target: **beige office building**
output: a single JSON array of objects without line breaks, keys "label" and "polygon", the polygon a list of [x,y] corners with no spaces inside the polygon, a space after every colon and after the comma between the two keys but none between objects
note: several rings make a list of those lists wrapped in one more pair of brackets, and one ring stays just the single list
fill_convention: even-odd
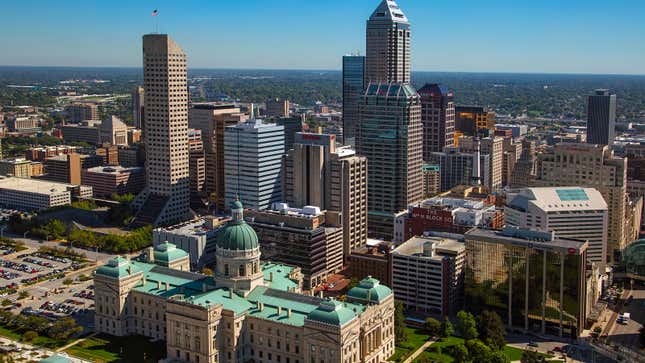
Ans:
[{"label": "beige office building", "polygon": [[588,144],[560,144],[538,155],[538,167],[537,176],[532,185],[537,186],[577,186],[597,189],[602,195],[608,205],[609,217],[609,224],[607,254],[607,263],[615,262],[616,254],[621,251],[632,242],[626,232],[626,226],[628,222],[626,208],[628,197],[626,188],[627,160],[614,155],[612,150],[607,146]]},{"label": "beige office building", "polygon": [[97,270],[95,280],[96,309],[95,324],[97,331],[118,336],[137,334],[166,341],[167,362],[204,363],[261,362],[299,363],[322,362],[336,363],[345,362],[379,363],[387,360],[394,352],[394,298],[391,290],[374,278],[366,278],[348,292],[344,302],[307,295],[301,292],[301,275],[298,268],[272,263],[261,263],[258,236],[243,219],[241,202],[233,205],[233,219],[218,235],[217,242],[215,275],[211,277],[178,269],[185,266],[189,255],[170,244],[146,254],[145,262],[114,258]]},{"label": "beige office building", "polygon": [[367,242],[367,158],[356,155],[355,151],[347,147],[336,148],[336,135],[305,133],[296,133],[295,142],[292,148],[283,156],[282,186],[283,197],[286,202],[295,207],[302,207],[308,205],[318,206],[323,209],[342,212],[343,238],[343,254],[346,261],[352,249],[363,247]]},{"label": "beige office building", "polygon": [[145,102],[145,140],[147,188],[135,199],[135,205],[139,210],[135,217],[134,225],[165,224],[184,221],[190,217],[189,159],[188,130],[188,93],[186,63],[186,55],[177,43],[172,40],[170,36],[163,34],[147,34],[143,38],[144,88],[146,93]]},{"label": "beige office building", "polygon": [[225,197],[224,150],[224,131],[226,127],[236,125],[245,121],[248,119],[248,115],[241,112],[239,107],[231,104],[205,103],[193,104],[189,111],[189,127],[196,129],[201,130],[205,156],[205,170],[204,191],[209,197],[211,202],[215,205],[217,210],[222,211],[226,210]]}]

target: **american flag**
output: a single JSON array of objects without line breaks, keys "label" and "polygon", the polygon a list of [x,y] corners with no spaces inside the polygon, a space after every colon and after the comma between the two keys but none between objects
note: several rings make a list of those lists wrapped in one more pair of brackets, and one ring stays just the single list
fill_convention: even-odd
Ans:
[{"label": "american flag", "polygon": [[158,15],[158,11],[156,8],[151,14],[151,16],[155,17],[156,16]]}]

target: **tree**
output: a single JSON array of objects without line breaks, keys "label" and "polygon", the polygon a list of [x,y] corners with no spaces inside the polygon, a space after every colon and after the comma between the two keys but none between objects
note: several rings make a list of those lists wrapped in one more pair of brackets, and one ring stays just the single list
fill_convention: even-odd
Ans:
[{"label": "tree", "polygon": [[525,350],[522,355],[521,360],[522,363],[545,363],[546,361],[547,360],[543,356],[538,353],[533,351]]},{"label": "tree", "polygon": [[61,221],[57,219],[51,219],[43,228],[50,236],[51,238],[55,239],[59,239],[65,236],[66,232],[66,225]]},{"label": "tree", "polygon": [[451,322],[448,318],[449,317],[444,317],[444,320],[442,321],[441,328],[441,336],[444,337],[448,337],[454,334],[454,328]]},{"label": "tree", "polygon": [[205,268],[202,268],[201,273],[208,276],[212,276],[214,275],[213,270],[207,267],[203,267]]},{"label": "tree", "polygon": [[490,359],[492,354],[492,350],[482,342],[477,339],[466,340],[466,347],[468,350],[470,359],[474,362],[488,362]]},{"label": "tree", "polygon": [[478,328],[479,338],[486,344],[493,349],[496,350],[503,348],[506,343],[505,339],[506,333],[504,326],[501,319],[497,313],[490,311],[483,311],[478,318]]},{"label": "tree", "polygon": [[490,363],[510,363],[510,359],[503,351],[499,350],[491,353],[489,360]]},{"label": "tree", "polygon": [[18,298],[20,299],[24,299],[29,297],[30,296],[28,292],[24,290],[22,291],[20,291]]},{"label": "tree", "polygon": [[402,302],[397,302],[395,305],[394,328],[394,330],[396,345],[407,340],[407,333],[405,329],[405,317],[403,313],[404,308]]},{"label": "tree", "polygon": [[5,307],[8,306],[12,305],[14,303],[11,300],[7,299],[3,299],[0,304]]},{"label": "tree", "polygon": [[425,321],[425,328],[430,335],[434,337],[439,335],[441,331],[441,323],[436,319],[431,317],[427,317]]},{"label": "tree", "polygon": [[64,318],[55,321],[49,329],[48,334],[51,338],[58,340],[66,340],[72,335],[78,333],[82,331],[82,327],[78,326],[73,318]]},{"label": "tree", "polygon": [[26,332],[23,334],[23,340],[26,342],[31,342],[38,338],[38,333],[35,331],[31,330]]},{"label": "tree", "polygon": [[73,282],[74,281],[70,278],[66,278],[62,283],[65,285],[71,285]]},{"label": "tree", "polygon": [[476,327],[476,321],[473,315],[470,313],[462,310],[457,313],[457,318],[458,322],[457,327],[457,332],[466,340],[476,339],[478,337],[478,333]]},{"label": "tree", "polygon": [[455,363],[464,363],[468,361],[468,350],[464,344],[459,344],[452,346],[452,350],[450,354],[453,358]]}]

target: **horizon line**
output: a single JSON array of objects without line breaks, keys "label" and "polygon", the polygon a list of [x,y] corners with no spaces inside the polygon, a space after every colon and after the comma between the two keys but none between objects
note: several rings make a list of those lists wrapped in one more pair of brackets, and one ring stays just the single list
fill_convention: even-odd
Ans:
[{"label": "horizon line", "polygon": [[[435,70],[417,70],[410,73],[420,72],[425,73],[452,73],[475,74],[515,74],[538,75],[578,75],[601,76],[633,76],[640,77],[645,76],[645,73],[602,73],[580,72],[567,72],[523,71],[457,71]],[[222,67],[194,67],[186,69],[189,72],[199,70],[219,70],[242,71],[298,71],[321,72],[342,72],[342,69],[291,68],[258,68],[250,67],[246,68]],[[98,69],[142,69],[142,66],[107,66],[103,65],[99,66],[90,65],[86,66],[72,65],[0,65],[0,68],[47,68]]]}]

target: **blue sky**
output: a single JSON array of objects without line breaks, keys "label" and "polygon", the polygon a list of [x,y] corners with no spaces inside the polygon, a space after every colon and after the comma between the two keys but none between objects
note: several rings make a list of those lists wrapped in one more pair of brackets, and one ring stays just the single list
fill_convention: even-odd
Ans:
[{"label": "blue sky", "polygon": [[[155,19],[150,16],[152,10],[159,8],[158,31],[171,34],[188,54],[190,67],[198,68],[340,69],[342,55],[349,52],[364,52],[365,22],[380,0],[86,0],[80,1],[8,0],[3,2],[0,13],[0,65],[115,66],[139,66],[141,62],[141,35],[155,30]],[[399,0],[399,4],[411,21],[413,34],[412,53],[414,71],[450,71],[645,74],[645,0]]]}]

